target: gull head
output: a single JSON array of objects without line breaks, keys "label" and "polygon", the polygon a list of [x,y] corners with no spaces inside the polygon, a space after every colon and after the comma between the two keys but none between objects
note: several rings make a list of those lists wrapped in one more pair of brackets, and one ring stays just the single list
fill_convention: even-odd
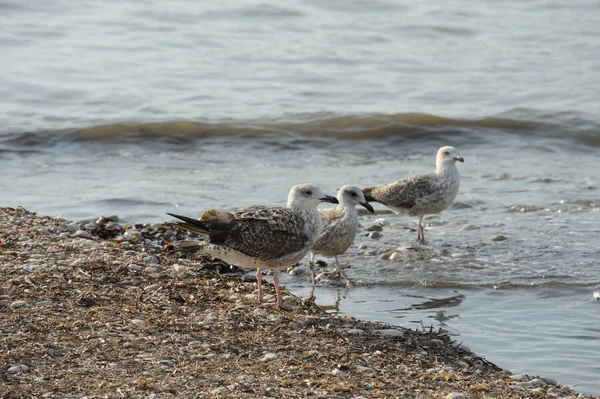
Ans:
[{"label": "gull head", "polygon": [[443,165],[454,165],[457,161],[464,162],[464,159],[460,156],[455,148],[451,146],[444,146],[439,149],[437,153],[436,166],[440,167]]},{"label": "gull head", "polygon": [[355,186],[349,185],[345,185],[339,189],[337,194],[337,198],[340,204],[354,206],[360,204],[370,212],[374,214],[374,210],[371,205],[367,202],[361,189]]},{"label": "gull head", "polygon": [[288,197],[288,207],[315,208],[322,202],[338,203],[338,200],[334,197],[326,195],[315,185],[311,184],[300,184],[293,187],[290,191]]}]

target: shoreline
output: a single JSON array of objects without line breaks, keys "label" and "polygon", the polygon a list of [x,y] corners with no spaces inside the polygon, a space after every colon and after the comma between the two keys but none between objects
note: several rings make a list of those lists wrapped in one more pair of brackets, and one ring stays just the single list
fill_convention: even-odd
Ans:
[{"label": "shoreline", "polygon": [[[188,237],[165,223],[137,224],[126,230],[116,219],[102,218],[97,222],[72,223],[56,218],[39,216],[22,208],[0,208],[0,320],[1,398],[84,397],[152,397],[295,398],[299,397],[332,398],[541,398],[552,397],[597,398],[575,392],[548,378],[515,376],[462,347],[443,330],[415,331],[382,323],[366,322],[351,317],[327,314],[311,300],[296,300],[293,311],[283,311],[271,303],[257,304],[254,283],[222,263],[201,259],[190,252],[178,252],[171,243]],[[265,293],[273,295],[272,283],[265,283]]]}]

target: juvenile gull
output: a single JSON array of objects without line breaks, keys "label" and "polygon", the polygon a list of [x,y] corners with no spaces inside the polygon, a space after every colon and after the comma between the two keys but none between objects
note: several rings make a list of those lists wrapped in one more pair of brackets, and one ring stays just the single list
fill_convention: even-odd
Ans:
[{"label": "juvenile gull", "polygon": [[412,216],[419,216],[417,231],[417,241],[425,242],[422,223],[424,215],[438,213],[446,209],[454,201],[459,189],[459,174],[456,165],[456,161],[464,162],[463,158],[458,155],[455,148],[450,146],[440,147],[437,153],[436,164],[436,171],[432,173],[413,176],[385,185],[370,187],[363,189],[366,200],[379,202],[398,213],[406,213]]},{"label": "juvenile gull", "polygon": [[361,190],[357,187],[349,185],[345,185],[338,190],[337,197],[339,203],[338,207],[321,210],[320,211],[323,222],[323,227],[317,241],[311,250],[310,265],[312,284],[315,285],[314,258],[316,254],[334,257],[337,271],[347,284],[349,284],[349,280],[343,272],[338,260],[338,256],[346,251],[352,244],[359,227],[357,206],[355,205],[360,204],[373,214],[374,212],[372,207],[366,200]]},{"label": "juvenile gull", "polygon": [[322,221],[317,206],[322,202],[338,203],[336,198],[324,195],[319,188],[311,184],[301,184],[295,186],[289,191],[287,207],[249,206],[230,212],[212,209],[205,211],[199,220],[168,213],[184,222],[177,222],[177,226],[192,232],[206,236],[206,243],[199,248],[203,252],[231,264],[244,268],[257,268],[258,299],[262,303],[262,279],[260,268],[272,269],[278,307],[288,308],[283,302],[278,280],[278,271],[296,263],[304,257],[316,241],[321,228]]}]

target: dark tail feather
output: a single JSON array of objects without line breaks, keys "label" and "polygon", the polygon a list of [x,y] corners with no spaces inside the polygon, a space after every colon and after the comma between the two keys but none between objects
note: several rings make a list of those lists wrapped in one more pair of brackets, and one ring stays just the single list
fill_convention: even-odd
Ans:
[{"label": "dark tail feather", "polygon": [[372,192],[375,187],[376,189],[375,185],[374,187],[368,187],[362,190],[364,195],[367,202],[380,202],[372,196]]},{"label": "dark tail feather", "polygon": [[204,235],[209,234],[209,230],[205,224],[205,223],[196,219],[190,218],[185,216],[168,213],[167,214],[178,219],[184,221],[176,223],[176,226],[191,232],[198,234]]}]

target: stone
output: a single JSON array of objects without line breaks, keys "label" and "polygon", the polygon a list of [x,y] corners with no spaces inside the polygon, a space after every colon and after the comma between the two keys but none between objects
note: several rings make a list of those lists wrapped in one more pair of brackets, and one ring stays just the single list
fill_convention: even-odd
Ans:
[{"label": "stone", "polygon": [[142,240],[142,233],[134,229],[128,229],[123,235],[123,236],[126,240],[131,242],[140,241]]},{"label": "stone", "polygon": [[387,219],[383,218],[377,218],[374,223],[378,224],[382,226],[389,226],[390,224],[390,223]]},{"label": "stone", "polygon": [[[261,308],[256,308],[253,312],[254,315],[261,318],[266,318],[268,314],[267,311]],[[254,295],[253,296],[254,298]]]},{"label": "stone", "polygon": [[9,305],[11,309],[17,309],[26,307],[28,304],[26,301],[22,300],[18,300],[13,302]]},{"label": "stone", "polygon": [[30,370],[28,369],[30,368],[26,365],[22,364],[20,365],[16,365],[11,367],[7,369],[7,373],[15,374],[18,373],[26,371]]},{"label": "stone", "polygon": [[369,233],[368,237],[372,239],[378,239],[382,237],[382,235],[381,233],[377,231],[374,231]]},{"label": "stone", "polygon": [[129,267],[129,269],[136,271],[140,271],[144,269],[144,267],[140,265],[136,264],[130,264]]},{"label": "stone", "polygon": [[278,358],[278,355],[274,353],[266,353],[261,360],[263,362],[267,362],[275,360]]},{"label": "stone", "polygon": [[347,330],[347,333],[353,335],[361,335],[365,333],[363,330],[355,328]]},{"label": "stone", "polygon": [[539,378],[535,378],[528,382],[534,386],[538,387],[542,387],[547,385],[547,383],[543,380]]},{"label": "stone", "polygon": [[380,232],[383,231],[383,227],[381,225],[377,224],[374,224],[369,226],[365,229],[368,231],[376,231]]},{"label": "stone", "polygon": [[549,378],[540,377],[540,379],[544,381],[546,384],[550,385],[554,385],[554,386],[558,385],[557,381],[555,379]]},{"label": "stone", "polygon": [[507,238],[505,236],[499,235],[491,238],[490,240],[494,242],[499,242],[507,240]]},{"label": "stone", "polygon": [[172,267],[175,272],[178,273],[183,273],[187,271],[187,268],[185,266],[177,264],[174,264]]},{"label": "stone", "polygon": [[394,261],[402,260],[401,259],[402,255],[398,252],[394,252],[389,256],[389,260]]},{"label": "stone", "polygon": [[345,375],[345,373],[337,368],[336,368],[332,371],[332,375],[339,377],[341,377]]},{"label": "stone", "polygon": [[74,236],[87,239],[93,239],[93,235],[88,232],[83,230],[77,230],[74,234]]},{"label": "stone", "polygon": [[383,336],[394,337],[402,337],[404,334],[404,332],[400,330],[396,329],[384,329],[380,330],[377,330],[376,332]]},{"label": "stone", "polygon": [[464,399],[468,397],[465,394],[456,392],[451,392],[453,393],[450,393],[444,398],[449,399]]}]

